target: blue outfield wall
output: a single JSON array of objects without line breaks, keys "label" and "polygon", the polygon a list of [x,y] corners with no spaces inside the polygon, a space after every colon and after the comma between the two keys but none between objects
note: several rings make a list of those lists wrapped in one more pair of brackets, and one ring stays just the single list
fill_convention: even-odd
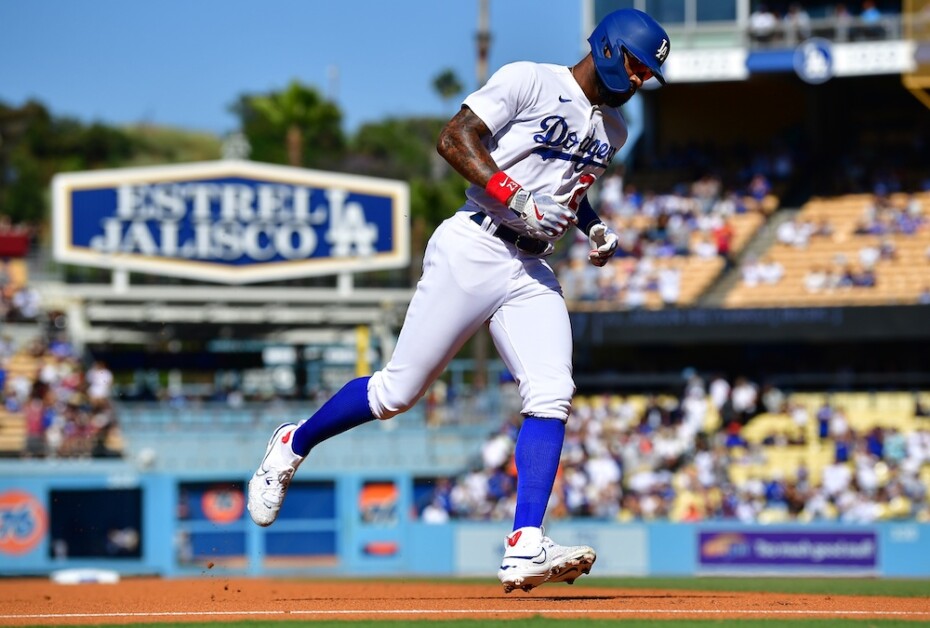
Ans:
[{"label": "blue outfield wall", "polygon": [[[28,464],[0,464],[0,572],[4,575],[40,575],[64,568],[102,567],[126,574],[158,574],[169,577],[203,573],[259,575],[352,576],[389,575],[494,577],[510,522],[458,522],[431,526],[417,519],[416,510],[424,480],[405,473],[342,474],[336,477],[301,470],[278,521],[268,529],[253,525],[244,509],[244,492],[249,476],[199,474],[193,477],[164,473],[142,473],[123,463]],[[855,575],[890,577],[930,577],[930,524],[908,522],[855,525],[824,523],[761,526],[718,521],[699,523],[625,523],[585,520],[551,521],[546,530],[561,544],[591,544],[598,552],[595,575],[667,575],[688,576],[714,574]]]}]

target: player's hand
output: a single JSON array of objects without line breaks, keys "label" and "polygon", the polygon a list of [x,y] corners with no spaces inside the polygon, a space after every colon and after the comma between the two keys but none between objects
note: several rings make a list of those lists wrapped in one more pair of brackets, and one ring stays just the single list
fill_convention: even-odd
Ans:
[{"label": "player's hand", "polygon": [[577,223],[577,218],[574,212],[566,206],[559,203],[550,195],[546,194],[535,195],[521,188],[509,201],[508,206],[526,223],[534,237],[549,241],[553,241],[559,239],[571,225]]},{"label": "player's hand", "polygon": [[606,265],[607,261],[614,255],[618,247],[619,241],[619,237],[615,232],[602,222],[600,222],[591,227],[589,234],[589,239],[592,249],[588,256],[590,263],[598,267],[602,267]]}]

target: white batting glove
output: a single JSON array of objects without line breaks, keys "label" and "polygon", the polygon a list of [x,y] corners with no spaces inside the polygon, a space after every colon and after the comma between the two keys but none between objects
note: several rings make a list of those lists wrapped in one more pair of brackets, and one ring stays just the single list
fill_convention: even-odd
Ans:
[{"label": "white batting glove", "polygon": [[574,212],[566,206],[559,203],[550,195],[546,194],[535,195],[522,188],[513,195],[508,204],[509,208],[517,214],[528,225],[533,236],[543,240],[552,241],[559,239],[567,230],[569,226],[577,222],[577,218]]},{"label": "white batting glove", "polygon": [[614,255],[618,247],[619,241],[618,235],[604,223],[600,222],[591,227],[589,234],[589,239],[592,249],[588,256],[590,263],[598,267],[602,267],[606,265],[607,261]]}]

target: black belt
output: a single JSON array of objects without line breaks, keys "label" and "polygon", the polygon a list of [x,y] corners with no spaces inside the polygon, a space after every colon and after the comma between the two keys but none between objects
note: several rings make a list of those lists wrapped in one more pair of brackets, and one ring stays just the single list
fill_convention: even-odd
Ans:
[{"label": "black belt", "polygon": [[[513,245],[521,251],[535,255],[539,255],[545,252],[549,246],[547,242],[519,233],[503,224],[498,224],[495,231],[489,232],[496,237]],[[482,227],[487,215],[483,212],[476,212],[470,216],[470,219],[478,225]]]}]

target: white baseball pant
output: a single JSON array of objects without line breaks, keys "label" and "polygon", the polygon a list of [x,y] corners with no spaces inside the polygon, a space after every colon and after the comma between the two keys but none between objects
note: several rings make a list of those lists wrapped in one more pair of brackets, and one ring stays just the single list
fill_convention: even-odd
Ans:
[{"label": "white baseball pant", "polygon": [[566,306],[553,270],[544,260],[524,253],[495,237],[469,219],[472,211],[464,208],[436,228],[425,252],[422,275],[408,309],[394,352],[386,366],[371,377],[368,387],[368,403],[375,418],[388,419],[407,410],[417,402],[470,337],[486,322],[499,355],[517,383],[522,399],[522,414],[545,418],[567,419],[575,388],[572,376],[572,334]]}]

